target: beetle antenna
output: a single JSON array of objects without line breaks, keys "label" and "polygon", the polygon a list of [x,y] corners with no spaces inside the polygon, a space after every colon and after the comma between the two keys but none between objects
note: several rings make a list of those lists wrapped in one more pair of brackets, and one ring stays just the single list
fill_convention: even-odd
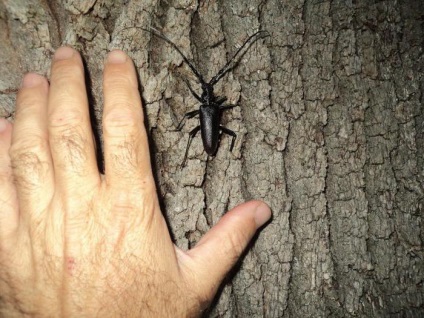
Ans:
[{"label": "beetle antenna", "polygon": [[[262,38],[268,37],[269,35],[268,31],[260,30],[250,36],[236,52],[233,56],[221,70],[213,77],[209,83],[209,84],[214,85],[227,73],[236,67],[241,58],[247,51],[253,43]],[[243,51],[243,52],[239,57],[238,55]]]},{"label": "beetle antenna", "polygon": [[202,76],[197,70],[194,66],[192,62],[186,57],[176,44],[158,30],[152,27],[149,27],[149,29],[141,28],[145,31],[149,32],[165,41],[171,45],[182,57],[183,59],[190,68],[195,75],[197,77],[201,84],[206,84]]}]

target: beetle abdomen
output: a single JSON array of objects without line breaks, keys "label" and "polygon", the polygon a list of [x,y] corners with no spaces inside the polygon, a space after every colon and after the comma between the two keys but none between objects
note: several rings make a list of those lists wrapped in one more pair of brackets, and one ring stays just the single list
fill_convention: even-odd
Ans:
[{"label": "beetle abdomen", "polygon": [[218,147],[219,140],[220,120],[220,111],[219,107],[215,107],[210,105],[201,105],[199,115],[201,130],[201,135],[205,151],[210,155],[214,155]]}]

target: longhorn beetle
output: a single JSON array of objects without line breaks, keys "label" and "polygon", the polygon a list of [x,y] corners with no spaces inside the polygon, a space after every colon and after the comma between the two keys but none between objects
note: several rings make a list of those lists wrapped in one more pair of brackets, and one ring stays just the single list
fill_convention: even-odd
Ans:
[{"label": "longhorn beetle", "polygon": [[197,78],[200,83],[202,92],[199,96],[193,89],[188,81],[184,80],[191,93],[201,104],[198,110],[191,111],[186,113],[178,125],[176,129],[181,130],[186,119],[192,118],[199,114],[200,124],[190,131],[188,141],[182,166],[185,166],[189,150],[192,140],[200,129],[204,149],[208,155],[214,155],[218,147],[220,132],[227,134],[232,137],[230,151],[232,151],[237,136],[235,132],[220,125],[221,116],[223,111],[238,106],[231,104],[223,104],[227,101],[227,97],[216,96],[214,92],[214,87],[226,74],[237,66],[241,58],[247,51],[253,43],[262,38],[269,36],[268,31],[258,31],[246,39],[242,45],[233,56],[218,72],[209,82],[206,82],[203,77],[193,64],[182,52],[177,45],[164,35],[151,26],[150,29],[142,29],[149,32],[168,43],[178,52]]}]

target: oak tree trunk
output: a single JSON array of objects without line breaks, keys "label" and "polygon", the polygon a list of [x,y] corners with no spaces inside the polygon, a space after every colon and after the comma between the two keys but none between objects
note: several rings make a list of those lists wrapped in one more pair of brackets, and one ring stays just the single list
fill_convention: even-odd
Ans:
[{"label": "oak tree trunk", "polygon": [[[159,195],[176,244],[189,249],[230,208],[249,199],[264,199],[273,209],[273,220],[255,240],[222,287],[207,317],[424,317],[424,260],[423,243],[424,167],[423,44],[424,2],[420,0],[377,1],[245,0],[143,0],[137,1],[87,0],[3,0],[0,7],[0,115],[13,119],[16,93],[24,72],[35,71],[48,76],[50,60],[56,48],[66,43],[81,51],[86,63],[88,89],[101,145],[102,77],[103,60],[110,50],[118,48],[128,52],[138,69]],[[180,55],[167,43],[140,29],[151,26],[158,28],[180,47],[208,81],[224,65],[247,36],[259,29],[270,31],[271,37],[255,43],[243,57],[239,65],[216,86],[216,93],[239,105],[225,113],[221,123],[238,134],[233,153],[229,151],[230,137],[223,134],[216,157],[207,157],[198,135],[193,141],[186,168],[181,168],[189,131],[199,123],[197,119],[189,119],[181,132],[174,130],[185,113],[196,109],[199,103],[190,93],[183,80],[188,79],[199,93],[199,87]]]}]

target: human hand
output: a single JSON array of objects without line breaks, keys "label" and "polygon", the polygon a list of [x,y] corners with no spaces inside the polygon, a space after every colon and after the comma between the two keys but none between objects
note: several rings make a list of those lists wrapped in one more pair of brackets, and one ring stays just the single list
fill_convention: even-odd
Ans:
[{"label": "human hand", "polygon": [[52,67],[50,86],[44,77],[31,73],[25,76],[17,98],[15,124],[11,124],[0,118],[0,316],[69,317],[108,317],[112,316],[173,317],[197,316],[211,301],[224,277],[237,260],[254,234],[270,217],[270,209],[261,201],[252,201],[241,205],[228,212],[201,240],[193,249],[184,252],[173,244],[159,206],[150,165],[149,151],[135,69],[131,60],[121,50],[109,53],[104,72],[104,107],[103,122],[105,175],[100,175],[96,162],[94,141],[90,124],[82,60],[78,53],[70,48],[64,46],[56,52]]}]

